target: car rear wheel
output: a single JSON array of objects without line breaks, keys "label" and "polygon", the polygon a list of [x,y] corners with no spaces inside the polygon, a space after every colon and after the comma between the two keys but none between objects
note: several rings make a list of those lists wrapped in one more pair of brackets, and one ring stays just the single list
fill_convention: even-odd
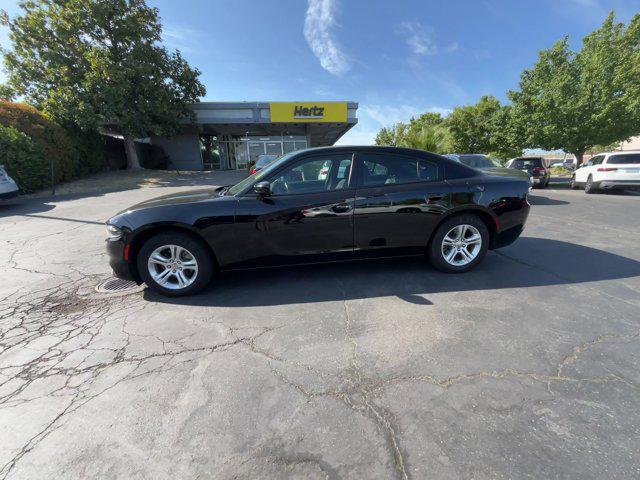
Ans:
[{"label": "car rear wheel", "polygon": [[487,251],[489,240],[489,232],[483,221],[474,214],[462,214],[446,219],[437,229],[429,245],[428,256],[431,264],[439,270],[449,273],[456,273],[468,271],[481,262]]},{"label": "car rear wheel", "polygon": [[590,175],[587,180],[584,191],[586,192],[584,193],[590,194],[597,193],[597,188],[594,184],[592,176]]},{"label": "car rear wheel", "polygon": [[138,272],[146,284],[152,289],[164,295],[171,296],[183,296],[197,293],[206,287],[210,280],[213,272],[213,264],[211,256],[207,248],[199,239],[187,234],[177,232],[156,235],[147,240],[140,250],[137,259]]}]

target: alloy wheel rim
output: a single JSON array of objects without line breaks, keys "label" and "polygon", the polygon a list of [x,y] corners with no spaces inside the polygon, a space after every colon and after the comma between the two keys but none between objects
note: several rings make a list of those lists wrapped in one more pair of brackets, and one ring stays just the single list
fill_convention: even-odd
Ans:
[{"label": "alloy wheel rim", "polygon": [[472,225],[462,224],[454,227],[444,236],[441,247],[441,252],[445,261],[451,265],[456,266],[465,266],[472,262],[479,254],[482,244],[482,238],[478,229]]},{"label": "alloy wheel rim", "polygon": [[148,270],[150,275],[157,284],[167,289],[178,290],[186,288],[195,282],[198,274],[198,266],[197,261],[193,254],[185,248],[177,245],[165,245],[155,249],[148,258]]}]

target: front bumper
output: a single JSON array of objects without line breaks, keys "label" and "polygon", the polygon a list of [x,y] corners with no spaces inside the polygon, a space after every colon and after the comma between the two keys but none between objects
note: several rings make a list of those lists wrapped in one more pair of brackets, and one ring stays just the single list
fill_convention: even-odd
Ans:
[{"label": "front bumper", "polygon": [[109,258],[109,264],[113,271],[114,275],[119,278],[130,280],[136,280],[131,270],[129,261],[125,260],[125,242],[121,239],[113,240],[115,239],[106,239],[106,248]]}]

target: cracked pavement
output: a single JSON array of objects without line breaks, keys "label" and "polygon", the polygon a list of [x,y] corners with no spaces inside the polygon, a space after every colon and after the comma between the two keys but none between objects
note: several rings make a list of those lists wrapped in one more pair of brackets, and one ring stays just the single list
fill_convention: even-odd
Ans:
[{"label": "cracked pavement", "polygon": [[0,285],[0,479],[69,478],[359,479],[634,478],[640,477],[640,211],[636,195],[587,195],[558,187],[533,193],[531,216],[522,238],[513,246],[491,253],[477,270],[463,275],[444,275],[413,258],[223,274],[203,295],[171,300],[146,291],[129,294],[100,294],[93,288],[110,275],[104,250],[104,220],[124,207],[150,197],[198,186],[228,183],[228,172],[176,175],[174,181],[0,205],[1,255],[5,282]]}]

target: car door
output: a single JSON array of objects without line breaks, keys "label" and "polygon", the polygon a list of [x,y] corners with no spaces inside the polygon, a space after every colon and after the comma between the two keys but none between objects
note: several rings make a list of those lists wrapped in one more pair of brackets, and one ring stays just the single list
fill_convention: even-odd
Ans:
[{"label": "car door", "polygon": [[605,156],[599,155],[594,157],[588,161],[580,168],[576,170],[575,175],[576,182],[581,183],[586,183],[587,179],[590,174],[593,174],[594,166],[600,164]]},{"label": "car door", "polygon": [[444,181],[442,167],[438,164],[437,159],[431,160],[416,156],[386,153],[358,152],[356,158],[356,194],[354,211],[355,247],[358,256],[384,256],[423,253],[433,230],[441,217],[450,204],[450,186]]},{"label": "car door", "polygon": [[262,196],[250,191],[238,199],[236,214],[236,234],[239,250],[234,263],[239,267],[265,266],[292,263],[302,263],[345,258],[353,253],[353,208],[355,197],[355,188],[350,184],[354,152],[342,151],[328,154],[313,155],[298,159],[263,179],[270,183],[271,195]]}]

